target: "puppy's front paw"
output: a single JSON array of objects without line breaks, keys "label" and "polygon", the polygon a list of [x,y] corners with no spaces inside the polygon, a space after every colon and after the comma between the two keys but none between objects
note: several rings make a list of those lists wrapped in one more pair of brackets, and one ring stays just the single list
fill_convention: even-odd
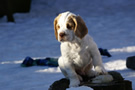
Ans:
[{"label": "puppy's front paw", "polygon": [[97,66],[96,65],[95,70],[97,73],[97,75],[108,74],[106,70],[105,71],[104,67],[100,66]]},{"label": "puppy's front paw", "polygon": [[78,87],[80,83],[81,82],[77,79],[73,79],[69,81],[71,82],[70,83],[69,87]]}]

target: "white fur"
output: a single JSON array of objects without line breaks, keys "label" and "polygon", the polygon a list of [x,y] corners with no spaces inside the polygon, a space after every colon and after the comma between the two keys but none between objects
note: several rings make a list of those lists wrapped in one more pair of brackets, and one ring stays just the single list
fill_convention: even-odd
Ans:
[{"label": "white fur", "polygon": [[[58,30],[58,41],[62,42],[61,43],[61,56],[58,61],[59,65],[60,68],[65,77],[69,79],[70,81],[70,87],[75,87],[79,85],[82,79],[81,75],[93,76],[101,74],[107,74],[107,73],[103,66],[101,57],[98,49],[96,44],[93,40],[88,34],[86,35],[81,39],[75,35],[74,31],[72,30],[68,30],[66,27],[67,18],[71,15],[76,15],[70,12],[64,12],[66,13],[62,13],[60,19],[58,21],[59,26],[60,24],[60,29]],[[66,36],[62,39],[64,40],[60,40],[60,38],[59,34],[62,32],[66,33]],[[95,71],[92,70],[92,66],[94,65]]]},{"label": "white fur", "polygon": [[68,12],[66,12],[62,14],[58,22],[58,24],[60,27],[60,29],[58,31],[58,41],[62,41],[61,40],[59,36],[60,33],[63,32],[68,35],[65,37],[64,36],[64,41],[67,40],[65,41],[69,41],[73,40],[74,36],[73,34],[73,30],[68,30],[66,27],[66,23],[68,19],[69,16],[71,15],[75,15],[75,14]]}]

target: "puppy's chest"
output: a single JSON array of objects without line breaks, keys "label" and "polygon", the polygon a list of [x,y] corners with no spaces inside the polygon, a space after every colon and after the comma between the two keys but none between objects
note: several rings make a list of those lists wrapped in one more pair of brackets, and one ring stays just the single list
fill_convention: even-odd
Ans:
[{"label": "puppy's chest", "polygon": [[86,46],[84,46],[76,44],[65,44],[65,46],[64,44],[62,48],[61,46],[61,50],[62,56],[70,58],[72,60],[76,61],[80,61],[84,59],[86,59],[86,57],[89,58],[90,56],[89,57],[88,47]]}]

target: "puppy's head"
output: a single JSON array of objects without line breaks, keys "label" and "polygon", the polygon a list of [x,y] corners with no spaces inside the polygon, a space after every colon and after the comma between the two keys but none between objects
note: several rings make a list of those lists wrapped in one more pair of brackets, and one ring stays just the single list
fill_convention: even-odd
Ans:
[{"label": "puppy's head", "polygon": [[67,41],[72,41],[74,40],[76,36],[81,39],[88,33],[88,30],[86,26],[84,21],[83,20],[80,16],[76,16],[76,15],[70,12],[65,12],[60,14],[55,18],[54,22],[54,26],[55,34],[56,39],[60,42]]}]

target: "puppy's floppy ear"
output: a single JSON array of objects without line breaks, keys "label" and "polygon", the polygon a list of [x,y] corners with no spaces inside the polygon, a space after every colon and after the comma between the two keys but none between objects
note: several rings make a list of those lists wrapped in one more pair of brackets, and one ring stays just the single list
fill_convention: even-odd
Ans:
[{"label": "puppy's floppy ear", "polygon": [[82,39],[88,32],[88,30],[86,26],[84,21],[83,20],[80,16],[72,16],[72,18],[75,24],[75,28],[74,29],[75,35]]},{"label": "puppy's floppy ear", "polygon": [[59,27],[57,25],[59,19],[61,15],[60,13],[54,20],[54,30],[56,39],[58,40],[58,31]]}]

